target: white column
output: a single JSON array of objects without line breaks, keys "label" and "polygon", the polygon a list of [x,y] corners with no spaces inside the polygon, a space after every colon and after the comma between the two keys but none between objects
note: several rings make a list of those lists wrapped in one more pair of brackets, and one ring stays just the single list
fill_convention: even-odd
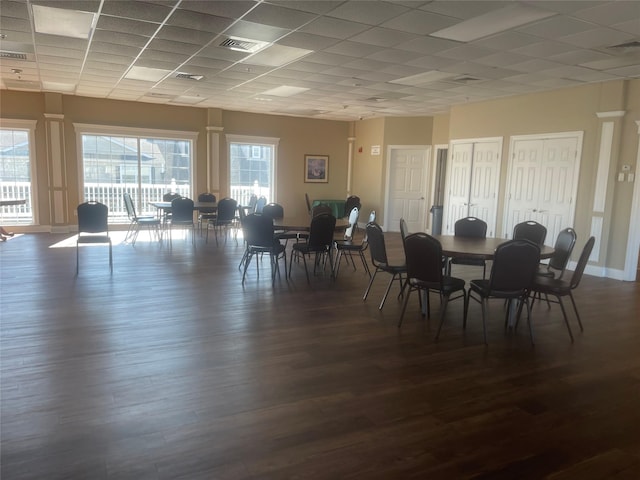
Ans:
[{"label": "white column", "polygon": [[213,193],[218,197],[220,197],[220,134],[223,130],[223,127],[211,127],[206,127],[207,133],[207,191]]},{"label": "white column", "polygon": [[[68,188],[66,170],[66,161],[64,137],[64,115],[60,114],[50,114],[44,113],[45,122],[46,150],[48,170],[48,181],[49,201],[51,212],[51,228],[52,232],[67,232],[69,223],[68,212]],[[84,202],[83,192],[79,192],[79,201]]]},{"label": "white column", "polygon": [[347,197],[352,194],[351,188],[352,190],[352,175],[353,165],[354,143],[357,137],[348,137],[348,158],[347,181],[346,187],[347,193]]},{"label": "white column", "polygon": [[638,260],[640,248],[640,185],[637,176],[640,171],[640,121],[636,121],[638,128],[638,143],[635,172],[633,172],[635,185],[634,186],[631,209],[630,223],[625,262],[624,276],[624,280],[633,281],[636,279]]}]

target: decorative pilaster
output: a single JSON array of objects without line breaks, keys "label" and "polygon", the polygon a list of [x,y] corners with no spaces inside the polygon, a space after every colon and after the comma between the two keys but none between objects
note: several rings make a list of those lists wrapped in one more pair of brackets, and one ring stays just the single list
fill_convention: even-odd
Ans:
[{"label": "decorative pilaster", "polygon": [[207,191],[216,194],[217,197],[220,197],[220,134],[223,130],[223,127],[215,127],[207,126],[207,170],[206,174],[207,182]]},{"label": "decorative pilaster", "polygon": [[[64,232],[68,231],[67,226],[71,223],[68,214],[68,190],[65,145],[64,138],[64,115],[60,114],[52,114],[44,113],[45,123],[46,152],[48,169],[48,185],[51,225],[52,232]],[[80,201],[84,201],[83,194],[81,191],[79,197]]]},{"label": "decorative pilaster", "polygon": [[625,261],[624,280],[631,281],[636,280],[638,263],[640,252],[640,183],[638,180],[638,175],[640,171],[640,121],[635,121],[638,128],[638,144],[636,156],[636,165],[634,175],[634,186],[631,207],[630,224]]},{"label": "decorative pilaster", "polygon": [[615,175],[615,168],[612,169],[611,160],[619,149],[620,135],[620,123],[626,111],[611,111],[607,112],[598,112],[597,115],[600,120],[600,136],[597,171],[592,210],[591,230],[590,234],[597,239],[591,255],[590,260],[601,264],[606,259],[601,259],[601,253],[606,251],[608,243],[608,236],[609,226],[611,221],[612,197],[614,189]]},{"label": "decorative pilaster", "polygon": [[354,152],[354,143],[357,137],[348,137],[348,154],[347,177],[347,182],[346,187],[347,193],[347,197],[351,195],[352,183],[353,158]]}]

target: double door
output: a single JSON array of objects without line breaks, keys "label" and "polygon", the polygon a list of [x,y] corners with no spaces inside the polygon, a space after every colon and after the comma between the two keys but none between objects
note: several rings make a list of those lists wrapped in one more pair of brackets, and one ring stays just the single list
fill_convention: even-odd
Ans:
[{"label": "double door", "polygon": [[447,169],[446,196],[443,229],[444,234],[453,235],[455,222],[461,218],[472,216],[482,219],[487,223],[487,237],[494,237],[496,230],[496,216],[498,199],[502,143],[502,137],[470,140],[459,140],[451,142],[449,168]]},{"label": "double door", "polygon": [[546,245],[553,245],[558,234],[562,229],[573,226],[582,135],[581,131],[576,133],[559,134],[544,136],[529,136],[515,137],[511,138],[509,171],[505,207],[504,238],[511,238],[514,226],[522,221],[532,220],[542,224],[547,228]]}]

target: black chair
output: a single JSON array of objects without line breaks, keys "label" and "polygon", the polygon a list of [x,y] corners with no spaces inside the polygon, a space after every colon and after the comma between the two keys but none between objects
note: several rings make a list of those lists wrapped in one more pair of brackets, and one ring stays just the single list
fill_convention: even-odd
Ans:
[{"label": "black chair", "polygon": [[344,208],[343,217],[348,217],[350,214],[353,208],[357,207],[359,211],[361,209],[361,205],[360,198],[357,196],[352,195],[347,197]]},{"label": "black chair", "polygon": [[564,280],[561,278],[555,278],[546,276],[536,276],[532,288],[534,299],[536,293],[554,296],[560,305],[567,328],[572,342],[574,340],[562,299],[562,297],[569,296],[571,300],[581,331],[584,331],[575,300],[572,293],[579,285],[595,242],[595,238],[593,236],[588,239],[585,245],[579,259],[575,270],[569,280]]},{"label": "black chair", "polygon": [[264,207],[267,203],[267,201],[266,197],[262,196],[260,196],[257,200],[255,204],[254,213],[258,213],[258,214],[262,213]]},{"label": "black chair", "polygon": [[312,206],[310,199],[307,193],[305,193],[305,198],[307,209],[309,213],[310,214],[311,214]]},{"label": "black chair", "polygon": [[406,239],[410,233],[409,232],[407,224],[405,219],[401,218],[399,222],[400,226],[401,240],[402,238],[403,246]]},{"label": "black chair", "polygon": [[[163,209],[162,221],[163,227],[167,227],[171,218],[172,211],[169,207],[168,209]],[[163,195],[162,201],[167,202],[172,202],[174,199],[182,197],[179,193],[168,192]]]},{"label": "black chair", "polygon": [[242,281],[244,284],[247,270],[253,257],[256,256],[256,266],[259,277],[259,260],[256,254],[268,254],[270,258],[272,282],[272,285],[275,284],[275,276],[279,271],[278,260],[283,257],[285,268],[285,276],[287,271],[285,246],[274,236],[273,218],[264,215],[250,214],[245,217],[242,223],[243,234],[246,244],[246,248]]},{"label": "black chair", "polygon": [[171,201],[171,217],[169,227],[169,234],[170,246],[172,246],[172,233],[174,228],[181,227],[181,228],[190,227],[192,236],[192,243],[195,247],[195,234],[194,211],[194,200],[184,197],[179,197]]},{"label": "black chair", "polygon": [[374,272],[371,278],[363,297],[365,301],[378,272],[384,272],[390,274],[391,278],[387,286],[385,293],[379,306],[379,310],[383,310],[382,309],[394,280],[398,280],[400,284],[400,294],[401,296],[404,288],[403,279],[403,275],[407,271],[405,263],[393,265],[389,264],[386,250],[386,246],[382,229],[376,222],[367,224],[366,229],[367,239],[369,246],[372,264],[375,268]]},{"label": "black chair", "polygon": [[[454,235],[456,236],[478,238],[486,238],[487,224],[481,219],[474,217],[466,217],[456,221],[454,225]],[[460,265],[483,266],[483,279],[486,278],[486,260],[473,257],[456,257],[449,260],[447,267],[447,271],[450,276],[451,272],[451,265]]]},{"label": "black chair", "polygon": [[[215,219],[217,210],[216,208],[210,208],[200,208],[198,215],[198,225],[200,234],[202,234],[202,230],[203,224],[207,224],[210,219]],[[211,193],[201,193],[198,197],[198,202],[210,202],[214,203],[218,200],[215,195]]]},{"label": "black chair", "polygon": [[[457,278],[443,275],[442,246],[438,240],[425,233],[415,233],[409,235],[405,238],[404,245],[407,273],[407,282],[408,288],[398,325],[400,329],[411,292],[425,293],[424,297],[426,305],[421,304],[422,316],[430,317],[430,311],[429,292],[434,291],[441,295],[442,303],[441,319],[436,336],[437,340],[444,322],[448,301],[463,298],[466,311],[467,299],[464,280]],[[461,294],[452,298],[451,295],[461,291]]]},{"label": "black chair", "polygon": [[[219,245],[218,236],[219,232],[225,232],[225,245],[226,243],[229,229],[233,228],[236,222],[237,200],[227,197],[222,199],[218,202],[216,218],[209,221],[208,226],[213,226],[217,246]],[[205,242],[208,243],[208,237],[209,227],[206,232]]]},{"label": "black chair", "polygon": [[513,238],[518,240],[523,239],[528,240],[540,246],[543,246],[546,238],[547,230],[545,226],[537,222],[529,220],[515,225],[513,232]]},{"label": "black chair", "polygon": [[[527,306],[527,317],[532,345],[534,341],[532,327],[530,319],[530,306],[528,298],[537,270],[540,258],[540,247],[527,240],[512,240],[504,242],[496,248],[491,271],[489,279],[480,279],[470,281],[469,298],[481,302],[484,340],[487,344],[486,327],[486,320],[488,313],[488,301],[491,297],[509,300],[509,307],[506,312],[505,325],[516,307],[515,301],[519,302],[517,316],[519,316],[523,305]],[[463,324],[465,328],[469,301]]]},{"label": "black chair", "polygon": [[247,207],[247,213],[253,213],[255,212],[256,204],[258,199],[257,195],[253,194],[250,197]]},{"label": "black chair", "polygon": [[331,213],[314,216],[311,220],[309,235],[306,241],[293,244],[291,256],[289,263],[289,276],[291,276],[291,268],[295,257],[302,257],[304,264],[307,282],[310,283],[306,257],[314,253],[314,276],[317,268],[321,263],[324,267],[327,258],[329,259],[332,277],[333,275],[333,260],[331,255],[336,219]]},{"label": "black chair", "polygon": [[[347,254],[350,258],[355,269],[355,263],[353,259],[354,254],[358,255],[368,276],[371,278],[371,272],[366,259],[365,252],[368,247],[368,238],[365,229],[365,234],[363,240],[359,243],[354,241],[352,231],[352,236],[350,240],[337,241],[335,245],[337,250],[336,271],[334,277],[337,278],[339,272],[339,268],[342,255]],[[369,216],[369,223],[375,222],[376,215],[375,211],[372,211]]]},{"label": "black chair", "polygon": [[329,205],[322,203],[319,204],[311,208],[311,216],[314,217],[320,215],[326,214],[333,215],[333,210]]},{"label": "black chair", "polygon": [[[284,207],[278,203],[272,202],[265,205],[262,210],[262,214],[269,217],[273,219],[280,219],[284,218]],[[275,232],[275,236],[280,240],[285,240],[285,247],[289,239],[291,239],[298,241],[302,238],[307,238],[309,234],[305,233],[280,230]]]},{"label": "black chair", "polygon": [[100,202],[90,201],[81,204],[77,206],[78,228],[78,232],[76,244],[76,276],[79,272],[79,248],[81,244],[108,244],[109,248],[109,263],[110,271],[113,272],[112,249],[112,244],[108,230],[108,207]]},{"label": "black chair", "polygon": [[577,239],[577,234],[573,228],[564,228],[558,235],[554,247],[554,252],[549,261],[548,264],[541,264],[538,269],[538,275],[555,278],[561,278],[565,270],[571,255]]},{"label": "black chair", "polygon": [[125,238],[125,242],[131,241],[131,245],[135,245],[140,229],[145,226],[149,232],[150,240],[151,238],[152,231],[154,231],[159,241],[161,239],[160,232],[160,227],[161,221],[159,218],[152,216],[138,216],[136,213],[133,201],[129,193],[125,192],[123,195],[125,205],[130,222]]},{"label": "black chair", "polygon": [[349,215],[349,224],[343,235],[343,238],[337,238],[334,242],[334,247],[336,250],[336,260],[334,263],[335,269],[334,276],[337,277],[341,260],[344,254],[350,259],[355,272],[356,268],[353,258],[352,251],[347,248],[353,244],[353,237],[356,231],[359,215],[359,211],[358,207],[353,207]]}]

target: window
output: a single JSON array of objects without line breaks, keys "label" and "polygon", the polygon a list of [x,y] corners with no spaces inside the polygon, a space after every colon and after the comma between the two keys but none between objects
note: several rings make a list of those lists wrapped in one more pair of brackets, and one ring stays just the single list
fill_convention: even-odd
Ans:
[{"label": "window", "polygon": [[174,137],[174,132],[155,131],[95,126],[75,125],[79,131],[82,155],[82,176],[84,200],[94,200],[106,204],[109,208],[110,222],[114,223],[126,221],[127,216],[122,193],[127,192],[131,194],[136,204],[136,209],[139,214],[155,214],[154,209],[148,203],[161,200],[164,194],[170,192],[179,194],[186,197],[192,197],[193,160],[194,156],[193,147],[196,135],[186,131]]},{"label": "window", "polygon": [[34,208],[36,191],[34,169],[33,142],[36,121],[24,120],[2,120],[0,127],[0,198],[12,200],[27,200],[23,205],[0,206],[0,224],[7,225],[31,225],[37,223]]},{"label": "window", "polygon": [[278,138],[253,137],[236,135],[226,135],[229,148],[230,176],[230,187],[231,195],[241,205],[248,205],[251,195],[264,196],[270,201],[275,201],[276,197],[275,190],[275,173]]}]

